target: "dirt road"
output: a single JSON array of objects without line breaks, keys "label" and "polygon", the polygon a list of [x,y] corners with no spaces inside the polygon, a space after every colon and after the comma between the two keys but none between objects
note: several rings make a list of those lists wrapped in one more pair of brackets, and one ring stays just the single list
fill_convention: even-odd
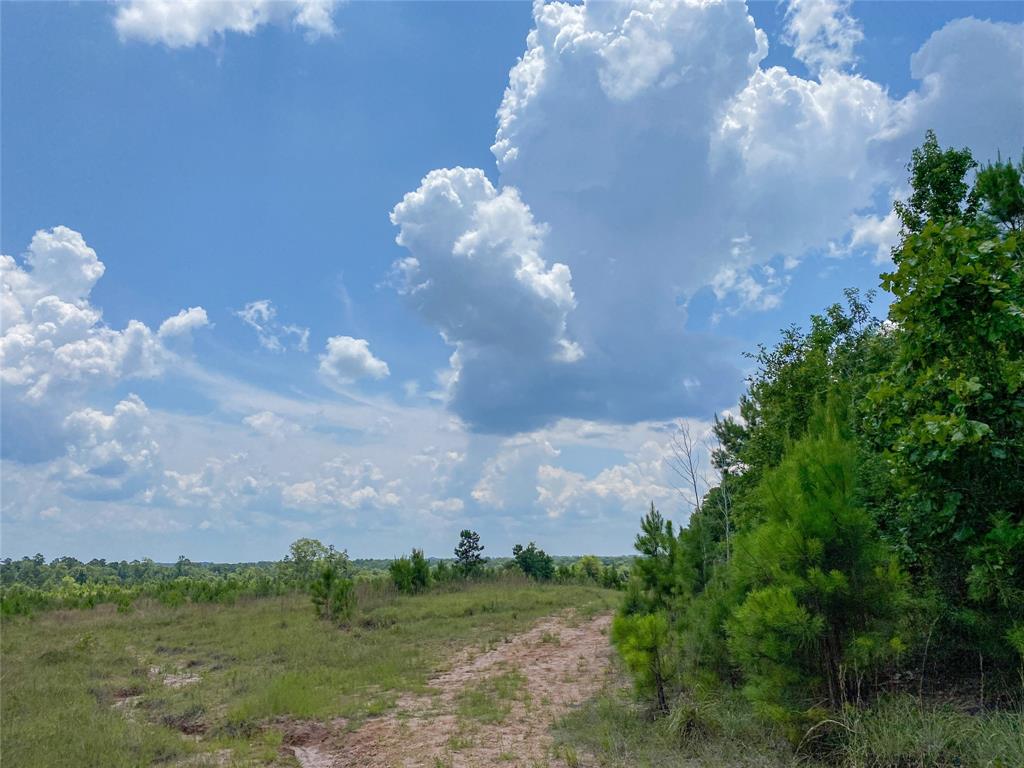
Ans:
[{"label": "dirt road", "polygon": [[393,713],[368,721],[353,733],[327,727],[299,728],[290,733],[286,741],[303,768],[491,768],[495,766],[561,768],[568,764],[553,752],[549,726],[569,709],[591,697],[606,681],[611,653],[607,636],[610,615],[576,621],[563,615],[540,620],[531,629],[486,652],[464,655],[454,660],[450,669],[429,681],[435,695],[404,696]]}]

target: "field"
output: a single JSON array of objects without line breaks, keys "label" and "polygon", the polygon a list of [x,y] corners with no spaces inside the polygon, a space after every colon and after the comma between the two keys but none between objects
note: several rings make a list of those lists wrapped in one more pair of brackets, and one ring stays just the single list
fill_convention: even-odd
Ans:
[{"label": "field", "polygon": [[[243,600],[234,605],[190,605],[168,607],[141,601],[129,613],[118,613],[110,605],[82,611],[55,611],[28,618],[6,619],[3,628],[2,729],[4,765],[34,768],[165,765],[280,766],[317,765],[317,751],[306,744],[357,735],[363,722],[394,712],[410,701],[452,702],[455,720],[463,739],[442,745],[443,760],[459,760],[460,752],[473,751],[474,729],[490,727],[526,707],[551,702],[525,702],[530,689],[518,670],[501,662],[486,674],[450,686],[449,695],[427,686],[432,677],[460,659],[469,663],[529,629],[541,617],[562,615],[562,627],[586,625],[610,613],[619,598],[616,592],[588,586],[535,584],[524,579],[512,578],[416,596],[363,595],[353,626],[343,630],[316,619],[306,596]],[[538,634],[534,646],[559,647],[558,633]],[[502,764],[518,765],[515,754],[506,754]],[[507,643],[514,657],[522,645]]]}]

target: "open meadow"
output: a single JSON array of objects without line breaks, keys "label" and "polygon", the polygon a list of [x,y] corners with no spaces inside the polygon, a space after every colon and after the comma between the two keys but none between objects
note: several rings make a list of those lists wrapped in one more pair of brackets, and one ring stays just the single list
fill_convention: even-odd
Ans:
[{"label": "open meadow", "polygon": [[[403,694],[427,694],[429,679],[460,653],[487,652],[530,627],[538,618],[568,611],[580,622],[611,611],[618,594],[598,587],[534,584],[516,577],[406,598],[386,589],[367,596],[350,629],[317,620],[306,595],[241,600],[234,604],[166,606],[144,601],[125,614],[108,605],[85,611],[55,611],[28,618],[6,619],[3,629],[3,763],[26,768],[134,767],[149,765],[295,766],[299,764],[289,745],[299,724],[312,721],[345,732],[355,731],[364,720],[390,712]],[[501,696],[469,690],[461,700],[464,717],[500,718]]]}]

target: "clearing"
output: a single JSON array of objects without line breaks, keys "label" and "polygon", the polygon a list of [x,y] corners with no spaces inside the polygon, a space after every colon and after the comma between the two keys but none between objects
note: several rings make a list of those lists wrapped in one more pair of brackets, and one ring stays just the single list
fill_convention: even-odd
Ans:
[{"label": "clearing", "polygon": [[[170,607],[144,602],[125,615],[108,606],[82,611],[58,611],[4,620],[2,633],[3,693],[0,708],[4,763],[26,768],[137,768],[141,766],[245,768],[380,766],[560,765],[550,752],[549,724],[562,712],[600,687],[609,652],[604,627],[621,593],[580,585],[540,585],[520,579],[479,583],[412,597],[366,594],[352,628],[341,630],[315,618],[308,598],[300,595],[216,604]],[[417,746],[437,750],[438,760],[418,763],[407,753]],[[367,751],[377,738],[376,754]]]},{"label": "clearing", "polygon": [[403,695],[395,711],[367,722],[354,731],[301,728],[287,738],[303,768],[433,768],[440,765],[455,768],[484,768],[497,765],[520,766],[567,766],[555,753],[549,729],[571,707],[589,699],[603,685],[609,668],[610,650],[607,634],[610,613],[579,622],[572,613],[543,619],[526,632],[510,638],[493,649],[477,654],[465,654],[447,671],[430,680],[434,695]]}]

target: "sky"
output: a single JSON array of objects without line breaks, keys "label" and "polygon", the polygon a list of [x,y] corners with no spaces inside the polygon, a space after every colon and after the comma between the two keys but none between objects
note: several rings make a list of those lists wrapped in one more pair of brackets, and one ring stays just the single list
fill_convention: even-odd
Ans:
[{"label": "sky", "polygon": [[684,522],[693,502],[672,471],[671,437],[682,425],[702,441],[714,416],[734,412],[750,366],[743,354],[841,298],[843,288],[876,289],[898,231],[891,201],[907,193],[905,163],[930,127],[943,145],[969,146],[979,160],[1018,155],[1024,146],[1024,5],[1008,2],[726,2],[544,3],[129,0],[125,2],[0,2],[0,246],[3,296],[0,308],[0,554],[239,561],[281,558],[294,539],[310,535],[362,557],[391,557],[417,547],[449,557],[462,528],[479,530],[488,555],[509,555],[513,544],[534,541],[553,554],[628,554],[642,515],[653,501],[670,518]]}]

